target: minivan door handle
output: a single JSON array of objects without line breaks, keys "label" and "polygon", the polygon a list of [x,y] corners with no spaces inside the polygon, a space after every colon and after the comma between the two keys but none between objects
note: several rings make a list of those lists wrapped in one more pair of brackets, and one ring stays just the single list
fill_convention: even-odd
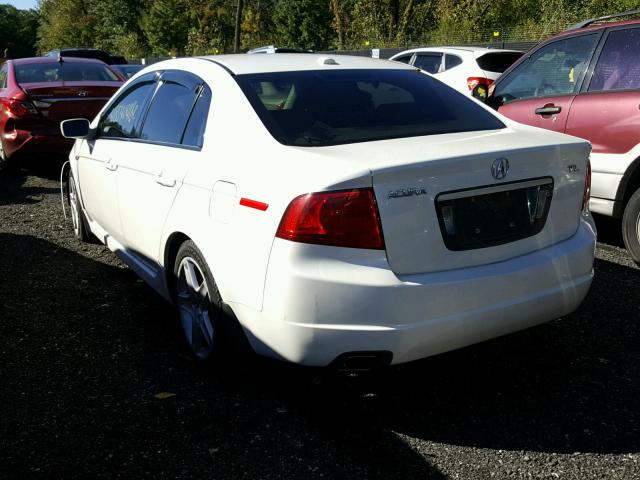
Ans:
[{"label": "minivan door handle", "polygon": [[561,108],[560,106],[548,105],[543,106],[545,107],[538,108],[535,110],[535,114],[540,115],[548,115],[557,114],[561,112]]},{"label": "minivan door handle", "polygon": [[176,184],[176,180],[171,178],[164,177],[162,173],[160,173],[160,174],[156,176],[156,183],[163,186],[168,187],[174,187]]}]

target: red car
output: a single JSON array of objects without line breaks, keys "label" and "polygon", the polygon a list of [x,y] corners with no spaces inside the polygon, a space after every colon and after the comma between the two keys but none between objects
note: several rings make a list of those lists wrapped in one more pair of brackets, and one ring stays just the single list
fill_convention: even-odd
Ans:
[{"label": "red car", "polygon": [[91,59],[36,57],[13,60],[8,60],[0,66],[0,169],[8,160],[18,158],[24,154],[68,154],[74,141],[62,137],[59,126],[62,120],[73,118],[93,118],[112,95],[124,82],[123,77],[101,61]]},{"label": "red car", "polygon": [[584,138],[592,143],[591,167],[593,172],[590,203],[591,211],[621,219],[623,237],[628,250],[636,262],[640,262],[640,20],[610,22],[611,19],[640,14],[638,10],[584,21],[544,41],[528,52],[499,78],[491,87],[487,102],[502,114],[519,122]]}]

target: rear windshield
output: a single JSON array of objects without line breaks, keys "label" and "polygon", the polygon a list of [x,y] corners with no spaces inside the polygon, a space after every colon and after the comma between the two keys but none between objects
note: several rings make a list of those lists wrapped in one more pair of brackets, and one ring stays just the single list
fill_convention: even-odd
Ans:
[{"label": "rear windshield", "polygon": [[505,127],[496,117],[468,98],[425,74],[411,70],[339,70],[266,73],[235,76],[237,81],[271,135],[282,144],[300,146],[321,146],[447,133],[500,129]]},{"label": "rear windshield", "polygon": [[95,82],[106,81],[119,81],[119,78],[110,70],[106,66],[95,63],[77,63],[48,63],[26,64],[16,65],[15,69],[16,73],[16,78],[18,83],[35,83],[65,81],[91,81]]},{"label": "rear windshield", "polygon": [[476,59],[477,63],[482,70],[498,73],[502,73],[518,59],[523,55],[523,52],[491,52],[493,53],[488,53]]}]

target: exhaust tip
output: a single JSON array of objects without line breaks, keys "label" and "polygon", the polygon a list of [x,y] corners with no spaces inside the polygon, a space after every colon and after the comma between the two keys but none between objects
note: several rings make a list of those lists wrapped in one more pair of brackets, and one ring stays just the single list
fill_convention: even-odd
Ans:
[{"label": "exhaust tip", "polygon": [[340,355],[330,364],[330,367],[343,372],[350,372],[350,373],[371,371],[389,366],[393,358],[393,353],[389,351],[359,351],[357,352],[347,352]]}]

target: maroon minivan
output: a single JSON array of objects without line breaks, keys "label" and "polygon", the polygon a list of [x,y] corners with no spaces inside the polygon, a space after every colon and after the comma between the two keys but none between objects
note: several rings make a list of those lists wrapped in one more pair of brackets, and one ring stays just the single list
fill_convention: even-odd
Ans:
[{"label": "maroon minivan", "polygon": [[640,14],[639,10],[584,21],[544,41],[528,52],[499,78],[490,88],[487,103],[509,118],[523,123],[580,137],[591,141],[593,150],[591,156],[592,176],[590,208],[593,212],[620,218],[625,245],[636,262],[640,264],[640,20],[635,20],[612,23],[610,19]]},{"label": "maroon minivan", "polygon": [[101,61],[91,59],[37,57],[14,60],[8,60],[0,66],[0,168],[9,160],[25,154],[52,153],[68,154],[74,141],[62,137],[59,127],[61,120],[73,118],[93,118],[112,95],[124,82],[123,77]]}]

